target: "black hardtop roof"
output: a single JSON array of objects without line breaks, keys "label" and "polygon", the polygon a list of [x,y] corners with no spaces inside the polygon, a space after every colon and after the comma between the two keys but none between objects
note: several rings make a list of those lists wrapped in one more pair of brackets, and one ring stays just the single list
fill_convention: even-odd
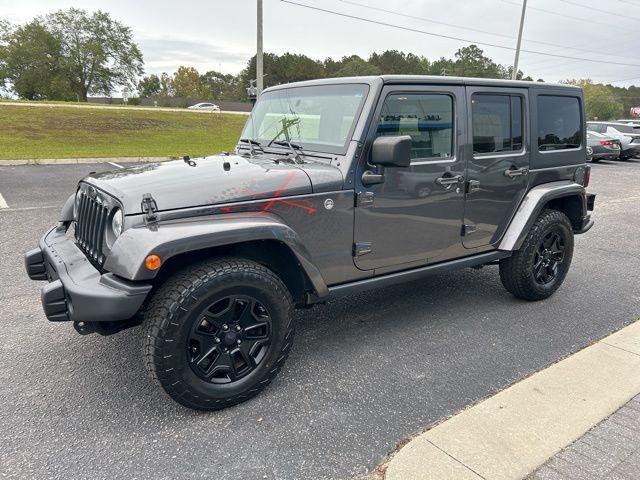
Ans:
[{"label": "black hardtop roof", "polygon": [[271,87],[264,91],[267,91],[298,87],[323,85],[334,84],[349,84],[358,83],[372,85],[381,83],[384,84],[407,84],[426,85],[430,84],[447,85],[459,85],[480,86],[497,87],[534,88],[545,89],[543,88],[580,90],[582,88],[572,85],[527,81],[463,77],[416,75],[383,75],[379,76],[369,76],[349,77],[327,78],[284,84]]}]

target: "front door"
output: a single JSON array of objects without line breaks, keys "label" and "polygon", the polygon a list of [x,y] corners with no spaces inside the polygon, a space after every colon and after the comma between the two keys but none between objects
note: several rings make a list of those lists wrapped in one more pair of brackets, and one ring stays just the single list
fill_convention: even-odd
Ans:
[{"label": "front door", "polygon": [[467,87],[468,123],[468,142],[473,147],[467,150],[468,161],[467,165],[463,236],[463,246],[469,249],[497,243],[506,229],[526,191],[528,180],[529,158],[530,146],[528,140],[529,121],[528,94],[527,89],[499,88]]},{"label": "front door", "polygon": [[[355,211],[354,248],[354,261],[357,267],[364,270],[378,269],[399,270],[442,260],[452,255],[447,251],[459,248],[464,192],[464,142],[466,134],[464,86],[384,86],[364,149],[365,154],[356,171],[357,205]],[[385,168],[384,183],[364,187],[360,181],[363,171],[373,168],[367,164],[369,147],[377,136],[409,135],[412,139],[412,166],[405,168]]]}]

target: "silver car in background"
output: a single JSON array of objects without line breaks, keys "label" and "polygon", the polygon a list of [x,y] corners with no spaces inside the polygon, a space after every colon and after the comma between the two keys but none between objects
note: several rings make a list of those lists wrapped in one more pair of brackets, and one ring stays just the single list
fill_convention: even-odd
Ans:
[{"label": "silver car in background", "polygon": [[587,144],[591,151],[590,157],[592,162],[597,162],[601,160],[615,160],[620,157],[621,149],[621,145],[620,140],[592,131],[587,131]]},{"label": "silver car in background", "polygon": [[219,112],[221,108],[217,105],[212,103],[202,102],[204,103],[200,103],[187,107],[188,109],[197,110],[212,111]]},{"label": "silver car in background", "polygon": [[633,157],[640,156],[640,125],[636,125],[616,122],[587,122],[587,130],[602,134],[620,141],[621,147],[620,159],[626,160]]}]

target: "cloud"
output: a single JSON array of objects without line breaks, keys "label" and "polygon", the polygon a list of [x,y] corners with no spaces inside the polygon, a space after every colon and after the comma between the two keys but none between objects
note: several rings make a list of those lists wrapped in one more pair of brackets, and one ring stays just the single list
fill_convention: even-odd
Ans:
[{"label": "cloud", "polygon": [[231,49],[227,46],[217,45],[195,40],[160,37],[142,37],[136,39],[142,51],[144,57],[146,70],[150,72],[157,72],[161,71],[174,72],[180,65],[191,66],[201,70],[219,69],[222,64],[225,72],[236,72],[245,67],[248,60],[253,53],[239,49]]}]

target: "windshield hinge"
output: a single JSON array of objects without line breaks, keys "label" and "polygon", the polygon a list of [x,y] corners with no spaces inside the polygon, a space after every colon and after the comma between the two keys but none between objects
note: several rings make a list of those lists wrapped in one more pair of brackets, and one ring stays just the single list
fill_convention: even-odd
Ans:
[{"label": "windshield hinge", "polygon": [[375,193],[366,191],[364,192],[358,192],[357,196],[356,197],[356,207],[368,206],[373,205],[375,197]]},{"label": "windshield hinge", "polygon": [[156,202],[150,193],[145,193],[142,198],[141,205],[142,210],[145,214],[145,225],[155,224],[157,217],[156,213],[158,209]]}]

